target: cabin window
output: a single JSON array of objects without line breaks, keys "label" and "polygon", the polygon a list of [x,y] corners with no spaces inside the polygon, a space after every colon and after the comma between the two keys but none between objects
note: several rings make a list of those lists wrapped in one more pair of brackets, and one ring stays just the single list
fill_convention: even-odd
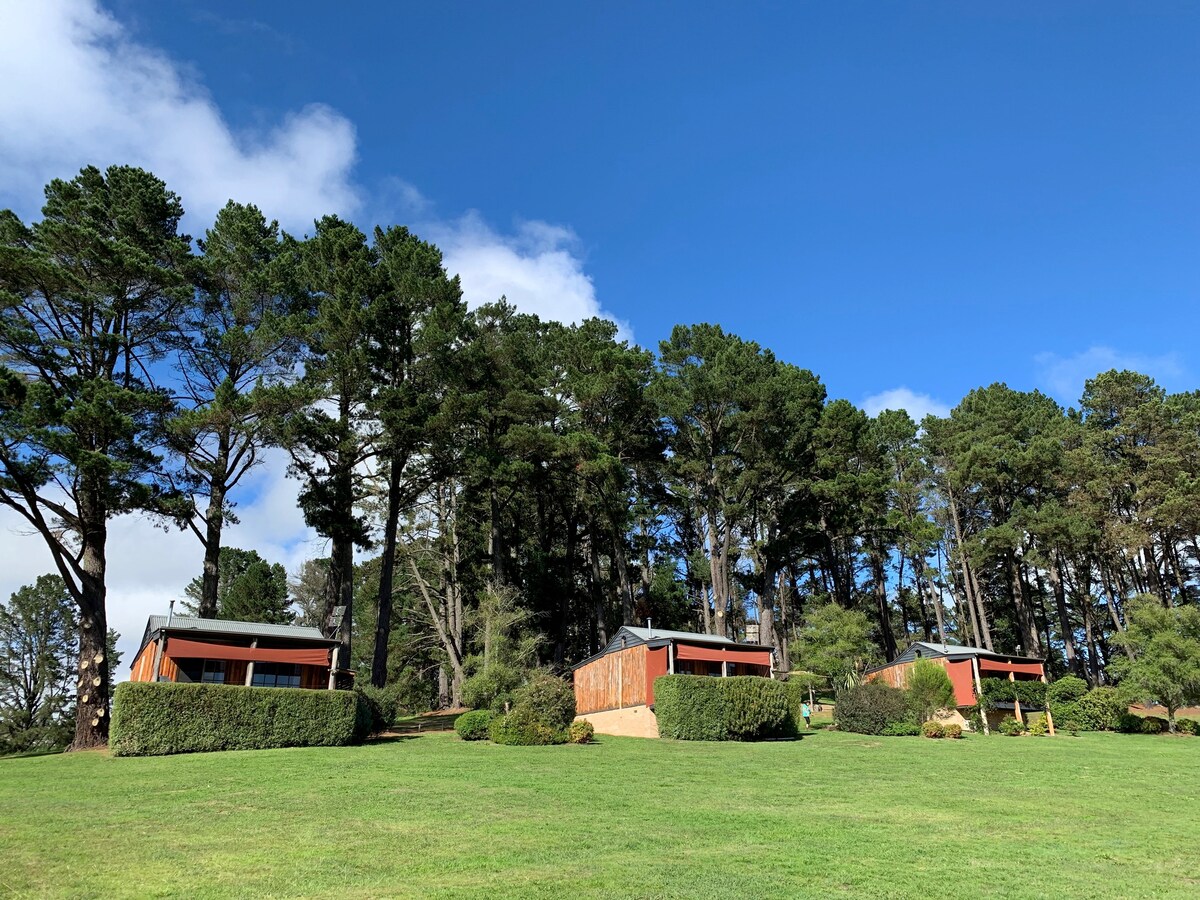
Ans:
[{"label": "cabin window", "polygon": [[274,663],[256,663],[254,669],[252,680],[252,686],[291,688],[299,688],[301,683],[300,667],[298,665]]},{"label": "cabin window", "polygon": [[224,660],[205,660],[203,666],[201,681],[204,683],[225,684],[225,676],[226,664]]}]

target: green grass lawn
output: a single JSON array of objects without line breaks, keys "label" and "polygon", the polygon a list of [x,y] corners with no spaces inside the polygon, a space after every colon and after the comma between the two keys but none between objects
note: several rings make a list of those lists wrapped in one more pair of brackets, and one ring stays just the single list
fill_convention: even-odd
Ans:
[{"label": "green grass lawn", "polygon": [[976,737],[959,742],[908,738],[871,738],[821,731],[794,743],[702,744],[602,737],[596,745],[526,748],[464,743],[447,733],[346,748],[238,752],[121,760],[97,753],[0,761],[0,895],[102,897],[342,896],[722,897],[1043,896],[1194,897],[1200,895],[1200,739],[1111,735],[1047,738]]}]

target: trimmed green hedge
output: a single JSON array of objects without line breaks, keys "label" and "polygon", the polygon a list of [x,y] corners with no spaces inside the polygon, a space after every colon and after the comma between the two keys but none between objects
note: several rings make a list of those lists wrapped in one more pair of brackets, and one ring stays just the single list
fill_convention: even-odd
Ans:
[{"label": "trimmed green hedge", "polygon": [[356,692],[224,685],[128,682],[118,685],[114,693],[109,747],[114,756],[139,756],[240,749],[259,749],[298,746],[339,746],[362,741],[370,732],[372,718],[370,706]]},{"label": "trimmed green hedge", "polygon": [[1046,705],[1047,685],[1040,681],[1017,680],[1012,682],[1005,678],[993,678],[981,678],[983,699],[989,706],[998,702],[1012,702],[1018,699],[1023,707],[1044,709]]},{"label": "trimmed green hedge", "polygon": [[891,726],[900,723],[917,723],[911,709],[908,692],[880,682],[867,682],[844,690],[838,694],[834,712],[834,722],[840,730],[862,734],[881,735]]},{"label": "trimmed green hedge", "polygon": [[468,711],[457,717],[454,723],[455,731],[462,740],[469,741],[480,741],[488,738],[491,721],[496,716],[489,709]]},{"label": "trimmed green hedge", "polygon": [[789,693],[784,683],[757,676],[738,676],[726,678],[684,675],[665,675],[654,681],[655,711],[660,737],[680,740],[747,741],[794,736],[797,729],[790,708]]}]

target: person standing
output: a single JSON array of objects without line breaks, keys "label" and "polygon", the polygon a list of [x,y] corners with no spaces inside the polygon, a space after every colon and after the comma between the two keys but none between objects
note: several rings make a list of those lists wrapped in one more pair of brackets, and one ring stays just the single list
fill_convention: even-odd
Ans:
[{"label": "person standing", "polygon": [[806,725],[806,729],[811,729],[811,710],[809,704],[806,702],[802,702],[801,707],[801,713]]}]

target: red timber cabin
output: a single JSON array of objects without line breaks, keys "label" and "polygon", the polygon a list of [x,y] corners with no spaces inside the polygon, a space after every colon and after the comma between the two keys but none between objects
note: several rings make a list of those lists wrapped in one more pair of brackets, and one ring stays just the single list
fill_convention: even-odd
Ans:
[{"label": "red timber cabin", "polygon": [[156,681],[323,689],[335,687],[331,678],[331,656],[337,645],[337,641],[326,638],[318,628],[176,616],[150,616],[139,651],[132,665],[131,680],[137,682]]},{"label": "red timber cabin", "polygon": [[[864,680],[882,682],[898,688],[905,688],[909,671],[917,659],[926,659],[946,669],[955,691],[956,709],[941,717],[945,721],[954,721],[969,730],[970,724],[962,709],[978,705],[981,678],[1005,678],[1011,680],[1029,680],[1046,681],[1044,660],[997,653],[985,649],[958,645],[923,642],[914,642],[892,662],[867,670]],[[988,725],[993,728],[1002,717],[1012,714],[1013,704],[1002,703],[988,713]]]},{"label": "red timber cabin", "polygon": [[666,674],[684,674],[718,676],[752,675],[772,677],[772,647],[736,642],[721,636],[622,625],[603,650],[573,668],[577,718],[589,721],[598,733],[650,737],[659,737],[653,710],[654,703],[653,684],[655,679]]}]

